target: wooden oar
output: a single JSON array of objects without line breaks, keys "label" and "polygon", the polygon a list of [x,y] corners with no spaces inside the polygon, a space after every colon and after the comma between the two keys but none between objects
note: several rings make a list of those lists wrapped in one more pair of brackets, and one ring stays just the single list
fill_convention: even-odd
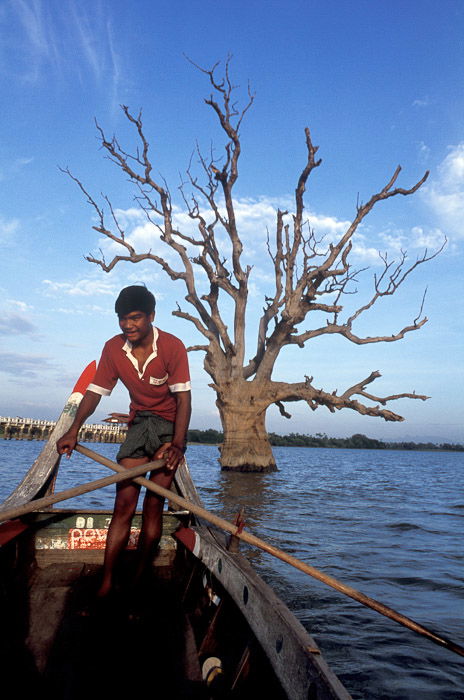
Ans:
[{"label": "wooden oar", "polygon": [[[168,499],[180,507],[189,511],[195,515],[232,534],[241,540],[261,549],[301,571],[359,602],[434,642],[439,645],[464,657],[464,648],[450,640],[437,634],[398,612],[328,575],[257,537],[245,531],[241,531],[234,525],[169,490],[162,487],[143,477],[133,479],[148,489]],[[79,452],[112,469],[119,472],[126,470],[118,464],[81,445],[76,445],[75,449]]]},{"label": "wooden oar", "polygon": [[9,509],[0,510],[0,522],[8,521],[34,511],[40,510],[58,502],[72,498],[115,483],[130,479],[153,470],[160,469],[165,466],[165,460],[158,460],[136,467],[129,469],[123,469],[116,474],[70,488],[46,497],[29,501],[19,506],[9,508]]}]

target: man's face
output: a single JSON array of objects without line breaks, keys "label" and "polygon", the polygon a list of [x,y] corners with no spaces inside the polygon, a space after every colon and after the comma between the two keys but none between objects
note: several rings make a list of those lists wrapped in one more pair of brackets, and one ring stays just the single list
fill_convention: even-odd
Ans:
[{"label": "man's face", "polygon": [[151,332],[152,328],[152,323],[154,319],[154,313],[148,314],[141,311],[133,311],[125,315],[119,317],[119,325],[126,339],[128,340],[134,345],[140,344]]}]

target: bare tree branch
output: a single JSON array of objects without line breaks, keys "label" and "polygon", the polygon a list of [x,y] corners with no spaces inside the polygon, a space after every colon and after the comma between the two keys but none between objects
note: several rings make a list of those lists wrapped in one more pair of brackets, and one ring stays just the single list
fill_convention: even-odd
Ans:
[{"label": "bare tree branch", "polygon": [[282,402],[280,401],[276,401],[275,404],[279,409],[280,414],[284,417],[288,419],[291,419],[291,414],[290,414],[286,411],[284,406]]},{"label": "bare tree branch", "polygon": [[332,412],[346,408],[353,410],[362,415],[380,417],[387,421],[404,421],[403,417],[386,409],[382,409],[378,406],[368,406],[352,397],[361,396],[384,405],[390,401],[405,398],[425,401],[429,397],[412,393],[404,393],[382,397],[378,397],[368,394],[364,388],[382,375],[376,370],[367,377],[346,390],[340,396],[336,392],[330,393],[326,392],[321,389],[316,389],[311,383],[312,378],[307,378],[305,382],[293,383],[271,382],[269,386],[269,405],[275,402],[283,413],[282,402],[291,402],[304,400],[312,410],[316,410],[319,406],[324,406]]},{"label": "bare tree branch", "polygon": [[[302,346],[310,339],[320,335],[337,333],[357,344],[398,341],[407,333],[423,326],[427,319],[416,320],[393,335],[380,335],[373,338],[361,338],[352,331],[352,324],[362,313],[372,307],[380,298],[394,294],[411,272],[440,253],[447,241],[438,250],[429,256],[427,251],[410,266],[405,268],[406,254],[402,254],[400,261],[394,266],[384,257],[384,271],[378,278],[374,277],[375,292],[371,299],[348,318],[345,323],[340,324],[337,319],[343,308],[342,304],[327,305],[325,310],[332,316],[332,321],[328,320],[326,326],[299,333],[295,330],[311,311],[325,309],[314,300],[322,294],[338,293],[337,302],[345,294],[348,282],[353,281],[358,273],[351,270],[348,260],[352,247],[351,240],[359,225],[377,203],[400,194],[404,196],[412,194],[424,183],[428,176],[428,172],[411,188],[393,188],[401,170],[399,166],[389,181],[380,192],[372,195],[366,205],[358,205],[356,216],[336,245],[330,244],[326,253],[317,250],[317,245],[311,230],[309,237],[303,239],[301,226],[302,204],[298,193],[304,191],[303,185],[312,170],[321,163],[314,158],[317,148],[312,145],[310,133],[306,130],[306,140],[308,160],[305,168],[300,176],[297,192],[297,212],[293,218],[293,241],[290,237],[288,226],[281,224],[278,214],[276,230],[276,255],[272,256],[275,265],[279,254],[279,274],[285,275],[285,289],[278,298],[273,299],[272,309],[278,309],[281,302],[283,309],[273,331],[268,338],[262,332],[267,331],[269,310],[265,309],[261,322],[256,356],[244,368],[244,377],[248,378],[254,374],[262,381],[270,380],[276,359],[284,346],[290,344]],[[296,258],[303,248],[303,267],[299,276],[295,276]],[[316,264],[312,264],[313,258],[321,258]]]}]

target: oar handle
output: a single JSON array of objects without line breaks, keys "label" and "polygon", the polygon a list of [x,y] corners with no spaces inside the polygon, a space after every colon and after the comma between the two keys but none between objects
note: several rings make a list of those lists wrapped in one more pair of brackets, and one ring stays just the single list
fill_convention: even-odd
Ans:
[{"label": "oar handle", "polygon": [[[411,619],[392,609],[313,567],[257,537],[245,531],[240,532],[236,526],[167,489],[166,489],[143,477],[139,477],[134,480],[148,489],[168,499],[180,507],[189,511],[195,515],[232,534],[244,541],[263,550],[351,598],[427,638],[433,642],[459,655],[464,656],[464,648],[448,639],[435,633]],[[76,445],[76,450],[102,464],[118,472],[125,471],[123,467],[91,450],[80,445]]]}]

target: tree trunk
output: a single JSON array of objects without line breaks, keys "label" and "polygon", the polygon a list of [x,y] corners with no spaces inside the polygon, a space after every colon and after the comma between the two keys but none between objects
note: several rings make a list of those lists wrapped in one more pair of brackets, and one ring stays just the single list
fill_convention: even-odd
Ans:
[{"label": "tree trunk", "polygon": [[231,382],[219,387],[217,403],[220,414],[224,435],[224,440],[221,450],[220,464],[223,471],[250,472],[273,472],[277,469],[265,426],[265,420],[267,404],[255,397],[256,388],[252,382]]}]

